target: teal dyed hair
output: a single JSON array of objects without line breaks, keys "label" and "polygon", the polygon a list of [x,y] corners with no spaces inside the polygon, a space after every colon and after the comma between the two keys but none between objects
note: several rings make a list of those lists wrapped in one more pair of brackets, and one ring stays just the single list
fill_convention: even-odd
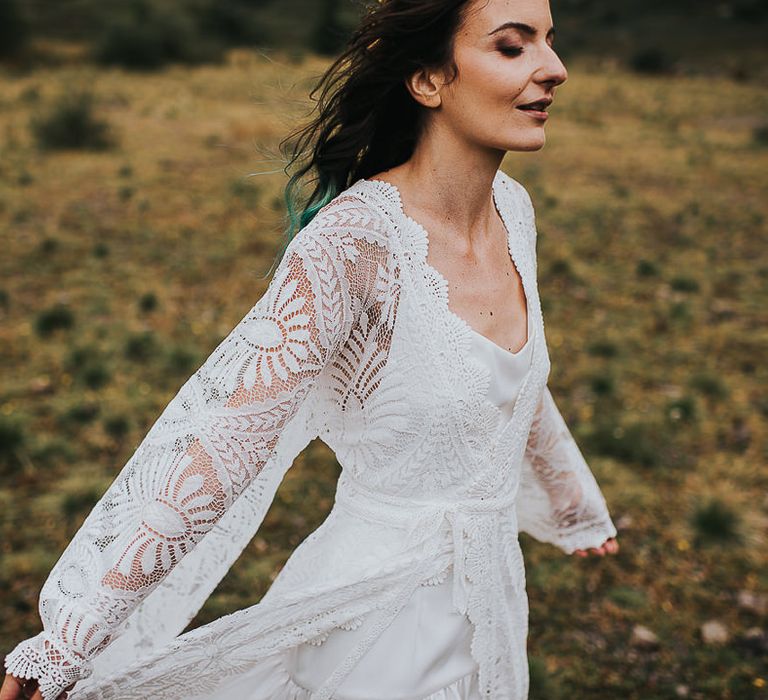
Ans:
[{"label": "teal dyed hair", "polygon": [[[278,264],[291,240],[312,221],[321,209],[360,178],[367,178],[405,162],[410,158],[424,125],[425,110],[412,98],[405,85],[407,77],[420,68],[452,68],[454,78],[458,70],[453,58],[453,39],[471,0],[388,0],[371,5],[351,35],[344,50],[333,62],[310,93],[310,100],[316,100],[317,116],[281,141],[280,150],[287,164],[283,170],[289,178],[284,191],[286,229],[282,248],[273,265]],[[301,194],[303,178],[311,171],[315,174],[313,190],[305,200]]]}]

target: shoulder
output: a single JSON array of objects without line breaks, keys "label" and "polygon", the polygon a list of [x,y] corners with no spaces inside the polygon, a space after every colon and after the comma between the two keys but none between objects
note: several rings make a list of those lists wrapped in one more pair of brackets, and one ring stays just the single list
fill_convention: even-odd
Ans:
[{"label": "shoulder", "polygon": [[503,171],[499,170],[499,177],[511,200],[510,206],[522,220],[531,246],[535,249],[537,237],[537,232],[534,209],[530,195],[524,185],[507,174]]},{"label": "shoulder", "polygon": [[376,290],[382,291],[382,285],[392,277],[391,270],[395,267],[390,234],[391,222],[384,211],[373,202],[358,194],[355,189],[348,189],[340,193],[322,207],[308,223],[298,231],[289,244],[289,250],[301,258],[311,275],[322,281],[341,280],[354,296],[365,299],[374,297]]},{"label": "shoulder", "polygon": [[525,214],[534,217],[534,211],[532,201],[528,191],[523,184],[506,173],[502,170],[498,170],[501,181],[507,190],[522,206]]},{"label": "shoulder", "polygon": [[355,184],[338,194],[321,208],[314,217],[297,235],[325,239],[340,246],[349,245],[351,239],[364,241],[385,249],[389,246],[391,223],[385,211],[364,195],[360,187]]}]

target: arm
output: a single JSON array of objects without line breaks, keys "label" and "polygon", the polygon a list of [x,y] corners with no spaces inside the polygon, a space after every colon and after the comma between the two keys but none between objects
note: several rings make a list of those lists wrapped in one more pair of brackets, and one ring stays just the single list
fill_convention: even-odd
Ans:
[{"label": "arm", "polygon": [[[545,386],[533,419],[522,463],[521,480],[517,503],[518,528],[537,539],[555,545],[568,554],[580,549],[598,548],[609,538],[616,536],[617,532],[609,514],[605,500],[593,475],[560,412],[549,389]],[[519,213],[527,232],[535,270],[537,266],[537,232],[534,210],[530,196],[524,186],[505,174],[504,179],[520,206]]]},{"label": "arm", "polygon": [[[322,210],[290,243],[265,294],[179,390],[68,545],[42,588],[39,605],[44,631],[18,644],[5,658],[5,669],[16,677],[37,678],[44,700],[52,700],[71,684],[92,674],[95,658],[122,635],[134,611],[213,530],[226,536],[233,522],[220,523],[243,493],[271,499],[278,481],[269,473],[283,439],[311,433],[297,428],[298,416],[319,376],[349,336],[371,294],[378,262],[386,254],[379,245],[353,228],[340,234],[336,227],[354,218],[346,206],[324,218]],[[170,614],[160,607],[153,609],[161,619],[149,621],[143,642],[146,648],[154,644],[153,634]],[[300,419],[311,428],[311,416],[305,411]],[[183,571],[189,577],[197,576],[194,568]]]},{"label": "arm", "polygon": [[541,541],[553,544],[569,555],[578,549],[597,548],[609,538],[616,536],[617,532],[609,514],[605,500],[594,477],[552,397],[549,388],[545,386],[533,420],[523,460],[521,481],[517,504],[518,528]]}]

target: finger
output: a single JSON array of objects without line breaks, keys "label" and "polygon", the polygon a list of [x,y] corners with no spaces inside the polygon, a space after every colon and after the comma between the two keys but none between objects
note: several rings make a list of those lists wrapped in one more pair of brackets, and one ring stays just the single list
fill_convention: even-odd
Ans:
[{"label": "finger", "polygon": [[4,681],[0,689],[0,700],[16,700],[23,697],[22,691],[22,682],[14,676],[10,674],[6,674]]}]

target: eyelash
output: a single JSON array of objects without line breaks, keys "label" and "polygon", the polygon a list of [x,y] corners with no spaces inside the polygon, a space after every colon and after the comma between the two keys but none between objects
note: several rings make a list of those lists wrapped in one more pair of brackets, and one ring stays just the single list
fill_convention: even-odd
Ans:
[{"label": "eyelash", "polygon": [[523,47],[500,47],[499,50],[504,55],[513,57],[518,56],[523,53]]}]

